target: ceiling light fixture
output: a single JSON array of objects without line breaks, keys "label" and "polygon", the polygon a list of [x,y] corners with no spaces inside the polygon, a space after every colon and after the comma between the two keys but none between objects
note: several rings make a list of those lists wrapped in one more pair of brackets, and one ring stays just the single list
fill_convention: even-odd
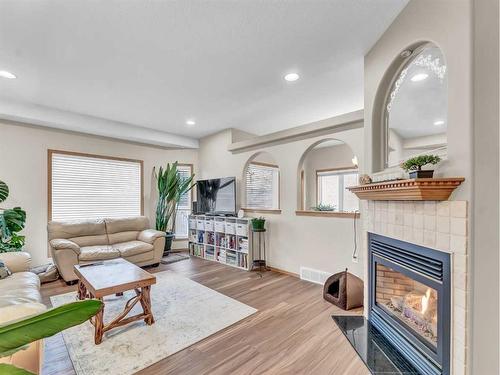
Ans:
[{"label": "ceiling light fixture", "polygon": [[439,126],[444,125],[445,121],[441,120],[438,120],[434,122],[434,124],[435,126]]},{"label": "ceiling light fixture", "polygon": [[284,76],[284,79],[289,82],[293,82],[299,79],[300,78],[299,74],[295,73],[289,73]]},{"label": "ceiling light fixture", "polygon": [[18,77],[12,73],[7,71],[1,70],[0,71],[0,77],[10,79],[14,79]]},{"label": "ceiling light fixture", "polygon": [[191,126],[196,124],[197,123],[193,120],[188,120],[187,119],[186,124]]},{"label": "ceiling light fixture", "polygon": [[424,73],[419,73],[412,76],[411,79],[412,82],[416,82],[424,80],[427,78],[428,78],[428,74]]}]

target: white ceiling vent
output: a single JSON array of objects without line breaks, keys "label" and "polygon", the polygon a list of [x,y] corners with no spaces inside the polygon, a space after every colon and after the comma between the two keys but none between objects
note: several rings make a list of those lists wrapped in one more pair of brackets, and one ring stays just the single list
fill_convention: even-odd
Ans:
[{"label": "white ceiling vent", "polygon": [[330,273],[306,267],[301,266],[300,269],[300,278],[303,280],[311,282],[322,285],[324,285],[325,281],[333,274]]}]

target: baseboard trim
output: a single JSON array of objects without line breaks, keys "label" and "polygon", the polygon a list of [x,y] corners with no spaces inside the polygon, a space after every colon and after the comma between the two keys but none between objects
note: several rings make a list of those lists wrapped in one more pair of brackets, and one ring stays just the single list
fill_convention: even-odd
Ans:
[{"label": "baseboard trim", "polygon": [[299,278],[300,278],[300,275],[295,273],[283,270],[278,268],[272,267],[269,266],[268,268],[272,271],[283,274],[294,277]]}]

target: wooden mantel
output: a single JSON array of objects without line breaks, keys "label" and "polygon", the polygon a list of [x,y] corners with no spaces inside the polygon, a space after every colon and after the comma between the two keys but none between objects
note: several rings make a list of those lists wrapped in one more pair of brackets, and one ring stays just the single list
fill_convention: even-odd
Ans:
[{"label": "wooden mantel", "polygon": [[464,181],[464,177],[454,177],[452,178],[423,178],[387,181],[349,187],[348,190],[357,195],[359,199],[366,200],[395,200],[400,201],[404,200],[413,201],[421,201],[425,200],[432,201],[440,201],[447,200],[455,188],[456,188]]}]

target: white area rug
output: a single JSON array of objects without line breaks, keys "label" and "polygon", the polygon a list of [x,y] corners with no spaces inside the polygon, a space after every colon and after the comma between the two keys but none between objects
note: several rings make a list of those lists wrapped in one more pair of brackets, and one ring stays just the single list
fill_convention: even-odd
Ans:
[{"label": "white area rug", "polygon": [[[257,310],[171,271],[156,273],[157,283],[152,286],[152,306],[155,322],[152,326],[148,326],[142,321],[137,322],[106,332],[103,341],[100,345],[94,345],[94,327],[88,322],[64,331],[63,336],[76,372],[80,375],[119,374],[132,374],[221,330],[256,312]],[[120,297],[110,296],[105,299],[105,323],[121,312],[126,301],[134,295],[132,290]],[[51,297],[52,306],[58,306],[75,300],[75,292]],[[140,311],[140,303],[131,311],[132,315]]]}]

